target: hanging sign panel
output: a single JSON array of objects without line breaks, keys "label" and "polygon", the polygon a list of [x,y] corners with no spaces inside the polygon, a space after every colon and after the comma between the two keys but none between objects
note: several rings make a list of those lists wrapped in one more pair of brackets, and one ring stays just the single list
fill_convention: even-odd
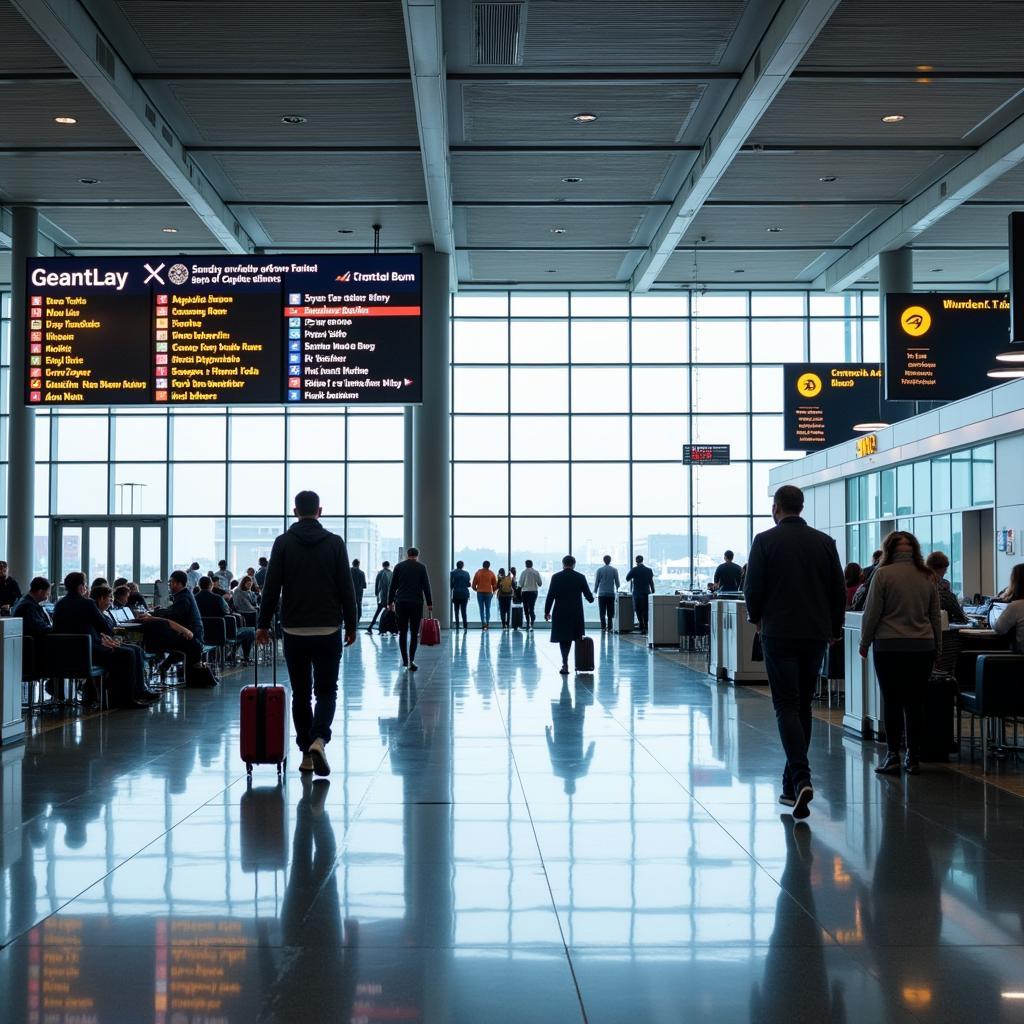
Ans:
[{"label": "hanging sign panel", "polygon": [[882,371],[878,364],[851,364],[808,363],[784,365],[784,421],[785,447],[789,450],[818,450],[846,441],[855,436],[854,425],[878,420]]},{"label": "hanging sign panel", "polygon": [[890,294],[886,296],[886,398],[900,401],[954,401],[991,388],[995,382],[986,375],[996,364],[996,356],[1007,349],[1009,343],[1010,303],[1008,293],[946,293]]},{"label": "hanging sign panel", "polygon": [[261,404],[415,404],[422,401],[422,262],[419,254],[300,255],[288,256],[69,258],[28,260],[27,402],[33,406]]}]

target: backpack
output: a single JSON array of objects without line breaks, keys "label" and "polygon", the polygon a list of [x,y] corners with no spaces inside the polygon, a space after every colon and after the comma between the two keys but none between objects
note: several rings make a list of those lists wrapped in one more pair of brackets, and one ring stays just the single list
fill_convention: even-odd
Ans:
[{"label": "backpack", "polygon": [[508,596],[513,594],[515,586],[511,576],[507,576],[500,577],[498,581],[498,592],[503,596]]},{"label": "backpack", "polygon": [[855,592],[851,602],[850,610],[857,611],[863,611],[865,606],[870,586],[870,579],[861,584]]}]

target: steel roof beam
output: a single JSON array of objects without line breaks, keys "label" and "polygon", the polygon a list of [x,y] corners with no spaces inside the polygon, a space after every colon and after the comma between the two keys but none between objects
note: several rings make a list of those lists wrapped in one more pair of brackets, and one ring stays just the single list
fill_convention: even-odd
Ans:
[{"label": "steel roof beam", "polygon": [[839,0],[783,0],[777,12],[705,142],[695,167],[688,176],[644,257],[640,261],[633,275],[632,286],[635,291],[647,291],[655,281],[718,182],[723,176],[762,116],[797,66],[808,48],[838,6]]},{"label": "steel roof beam", "polygon": [[875,265],[881,252],[906,246],[950,213],[1024,161],[1024,117],[1020,117],[994,136],[939,180],[902,207],[866,236],[815,280],[815,286],[830,291],[841,291],[853,284]]},{"label": "steel roof beam", "polygon": [[126,64],[79,0],[12,0],[14,6],[60,58],[159,172],[183,198],[227,251],[233,253],[250,253],[254,247],[253,241],[198,166],[187,154],[183,145]]}]

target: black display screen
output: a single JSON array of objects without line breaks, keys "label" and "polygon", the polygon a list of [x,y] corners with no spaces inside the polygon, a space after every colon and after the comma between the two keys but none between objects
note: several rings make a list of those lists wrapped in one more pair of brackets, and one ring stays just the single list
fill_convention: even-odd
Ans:
[{"label": "black display screen", "polygon": [[789,450],[817,450],[849,440],[855,435],[854,425],[875,421],[879,418],[882,371],[878,364],[849,364],[809,363],[805,364],[787,364],[784,368],[784,423],[785,447]]},{"label": "black display screen", "polygon": [[951,401],[963,398],[994,386],[995,382],[986,375],[997,366],[996,356],[1009,346],[1010,308],[1009,296],[1004,293],[943,293],[897,294],[886,295],[886,398],[900,401]]},{"label": "black display screen", "polygon": [[26,398],[29,405],[224,404],[320,403],[327,404],[414,404],[422,401],[422,262],[419,254],[302,255],[288,256],[71,258],[28,260],[29,291]]},{"label": "black display screen", "polygon": [[683,448],[683,465],[730,465],[730,444],[685,444]]}]

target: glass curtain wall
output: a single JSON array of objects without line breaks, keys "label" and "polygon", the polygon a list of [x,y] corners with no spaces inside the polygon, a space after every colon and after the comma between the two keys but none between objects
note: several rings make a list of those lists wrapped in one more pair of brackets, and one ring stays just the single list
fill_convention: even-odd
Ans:
[{"label": "glass curtain wall", "polygon": [[[570,550],[589,578],[607,553],[623,575],[637,553],[654,568],[659,592],[707,583],[728,547],[743,563],[753,534],[769,526],[768,470],[802,453],[784,449],[782,365],[787,362],[879,360],[877,295],[749,292],[691,294],[684,291],[644,295],[579,293],[466,293],[454,297],[452,328],[452,464],[453,552],[471,571],[487,558],[495,569],[532,560],[546,577]],[[684,469],[681,463],[683,443],[729,443],[732,465]]]}]

